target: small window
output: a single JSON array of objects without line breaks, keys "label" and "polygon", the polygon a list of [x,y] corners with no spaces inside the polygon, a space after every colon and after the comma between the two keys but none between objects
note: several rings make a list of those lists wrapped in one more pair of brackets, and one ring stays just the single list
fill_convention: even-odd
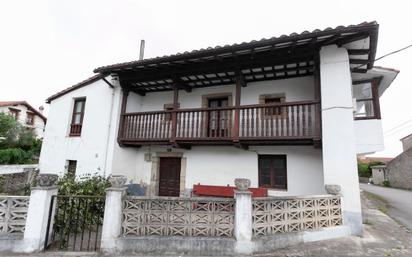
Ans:
[{"label": "small window", "polygon": [[69,174],[69,175],[74,177],[76,175],[76,171],[77,161],[73,160],[67,160],[67,174]]},{"label": "small window", "polygon": [[34,123],[34,114],[32,113],[27,112],[26,117],[26,124],[29,125],[33,125]]},{"label": "small window", "polygon": [[20,112],[20,110],[12,108],[9,108],[9,112],[12,117],[16,120],[18,120]]},{"label": "small window", "polygon": [[[266,117],[279,116],[284,114],[285,112],[285,108],[283,107],[268,107],[266,108],[264,113]],[[286,98],[282,97],[270,97],[264,99],[264,104],[280,104],[284,102]]]},{"label": "small window", "polygon": [[355,100],[355,114],[354,112],[355,119],[380,119],[379,101],[378,97],[379,98],[375,84],[372,80],[368,82],[356,83],[353,86],[353,97]]},{"label": "small window", "polygon": [[286,155],[259,155],[258,157],[259,187],[271,188],[278,189],[287,189],[287,168]]},{"label": "small window", "polygon": [[75,99],[73,109],[71,125],[70,130],[70,136],[79,136],[81,135],[85,106],[86,101],[85,97],[80,99]]}]

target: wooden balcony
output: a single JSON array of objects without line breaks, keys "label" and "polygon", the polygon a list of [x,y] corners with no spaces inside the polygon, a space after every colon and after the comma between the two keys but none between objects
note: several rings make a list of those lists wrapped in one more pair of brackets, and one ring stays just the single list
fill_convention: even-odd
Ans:
[{"label": "wooden balcony", "polygon": [[189,147],[193,145],[236,145],[240,146],[259,145],[281,145],[290,144],[294,145],[311,144],[320,140],[320,101],[305,101],[303,102],[292,102],[279,104],[247,105],[236,107],[211,108],[180,109],[168,111],[160,111],[129,113],[122,114],[119,132],[119,143],[126,146],[156,145],[171,145],[183,147]]}]

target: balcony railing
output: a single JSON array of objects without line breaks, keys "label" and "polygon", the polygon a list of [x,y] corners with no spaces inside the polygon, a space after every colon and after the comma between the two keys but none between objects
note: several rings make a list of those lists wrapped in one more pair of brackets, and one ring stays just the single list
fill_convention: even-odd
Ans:
[{"label": "balcony railing", "polygon": [[167,111],[159,111],[132,113],[127,113],[122,115],[122,122],[119,133],[119,139],[124,143],[179,141],[201,141],[205,142],[230,141],[285,140],[304,139],[316,139],[320,138],[320,122],[319,101],[305,101],[303,102],[293,102],[278,104],[250,105],[235,107],[182,109]]}]

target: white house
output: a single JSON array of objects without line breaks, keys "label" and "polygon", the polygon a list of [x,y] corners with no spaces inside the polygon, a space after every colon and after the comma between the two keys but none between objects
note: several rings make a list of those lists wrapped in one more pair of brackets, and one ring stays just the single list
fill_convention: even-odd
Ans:
[{"label": "white house", "polygon": [[341,186],[343,220],[352,230],[353,234],[361,234],[362,223],[356,159],[358,155],[383,150],[383,142],[379,98],[394,80],[399,71],[373,66],[377,46],[378,24],[373,22],[332,29],[308,31],[245,43],[217,47],[101,67],[94,70],[97,75],[47,98],[50,109],[40,160],[40,172],[48,173],[74,172],[78,175],[90,173],[127,175],[131,183],[137,184],[142,194],[165,196],[190,196],[195,184],[222,186],[233,185],[234,178],[249,178],[253,187],[266,187],[270,196],[295,196],[325,194],[325,185],[337,185]]},{"label": "white house", "polygon": [[18,121],[26,127],[33,129],[35,133],[38,138],[43,138],[44,132],[45,127],[47,119],[42,113],[42,106],[38,110],[34,108],[29,104],[25,101],[0,101],[0,112],[4,112],[9,114],[13,116]]}]

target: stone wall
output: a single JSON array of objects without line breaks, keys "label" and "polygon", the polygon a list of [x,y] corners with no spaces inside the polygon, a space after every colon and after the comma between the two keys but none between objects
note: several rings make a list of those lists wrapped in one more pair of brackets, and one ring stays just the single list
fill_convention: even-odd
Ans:
[{"label": "stone wall", "polygon": [[388,175],[388,179],[392,187],[407,189],[412,189],[412,147],[402,153],[390,162],[387,165]]},{"label": "stone wall", "polygon": [[21,195],[25,194],[26,189],[28,189],[32,183],[38,173],[37,169],[38,165],[0,165],[0,192],[4,194],[13,195]]}]

